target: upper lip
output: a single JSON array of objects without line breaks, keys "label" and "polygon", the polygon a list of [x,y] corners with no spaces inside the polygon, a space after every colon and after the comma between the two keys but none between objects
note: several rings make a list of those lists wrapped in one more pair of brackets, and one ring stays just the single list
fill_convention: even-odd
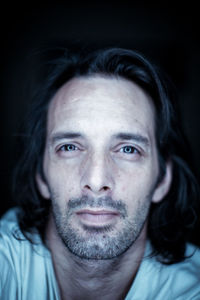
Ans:
[{"label": "upper lip", "polygon": [[119,212],[115,211],[108,210],[102,209],[104,210],[100,209],[102,210],[94,209],[96,210],[86,209],[82,209],[84,210],[80,210],[75,213],[80,214],[86,214],[99,215],[108,214],[119,215]]}]

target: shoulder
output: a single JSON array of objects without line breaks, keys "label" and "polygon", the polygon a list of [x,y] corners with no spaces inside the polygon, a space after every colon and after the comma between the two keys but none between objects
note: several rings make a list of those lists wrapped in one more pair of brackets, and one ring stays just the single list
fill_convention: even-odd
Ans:
[{"label": "shoulder", "polygon": [[186,259],[180,263],[174,264],[168,267],[168,270],[165,271],[169,273],[169,277],[171,272],[172,273],[170,281],[171,283],[171,291],[172,295],[177,295],[177,299],[199,299],[200,297],[200,250],[198,247],[191,244],[187,244],[186,255]]},{"label": "shoulder", "polygon": [[138,272],[134,282],[128,295],[127,300],[131,299],[137,300],[141,299],[146,300],[161,300],[165,299],[188,300],[200,300],[200,250],[198,247],[191,244],[187,244],[186,254],[187,258],[183,261],[179,263],[168,265],[162,264],[158,261],[156,257],[145,256],[141,264]]},{"label": "shoulder", "polygon": [[187,257],[180,265],[182,264],[183,266],[188,268],[188,270],[190,270],[194,272],[194,273],[198,275],[199,281],[200,279],[200,248],[197,246],[191,244],[187,244],[186,253],[186,257]]},{"label": "shoulder", "polygon": [[3,216],[0,220],[0,253],[4,253],[4,255],[10,255],[14,251],[17,255],[20,250],[20,254],[21,253],[22,247],[26,247],[30,246],[31,243],[27,240],[21,231],[18,223],[17,214],[19,210],[18,208],[13,208],[8,211]]},{"label": "shoulder", "polygon": [[17,209],[10,209],[0,220],[0,251],[1,255],[3,253],[6,257],[7,253],[12,251],[13,247],[14,247],[15,251],[17,251],[19,246],[19,240],[17,239],[21,239],[24,237],[23,236],[19,228],[17,221]]},{"label": "shoulder", "polygon": [[50,254],[46,247],[43,244],[39,235],[35,233],[30,235],[31,242],[25,237],[21,231],[18,223],[17,216],[18,209],[14,208],[6,213],[0,220],[0,258],[3,256],[7,258],[13,265],[15,262],[15,268],[17,263],[23,264],[23,260],[26,259],[27,264],[27,257],[31,255],[32,259],[35,255],[36,257],[45,256],[50,256]]},{"label": "shoulder", "polygon": [[[35,287],[40,287],[40,292],[45,289],[39,286],[45,282],[46,272],[51,267],[50,254],[49,252],[40,240],[39,235],[33,236],[34,241],[38,242],[34,244],[26,239],[20,230],[17,220],[17,209],[11,209],[0,219],[0,263],[1,267],[0,278],[0,299],[2,295],[4,299],[15,299],[17,294],[17,298],[20,299],[27,296],[27,299],[32,299],[33,296],[30,297],[29,292],[32,288],[32,294],[36,293]],[[44,296],[43,299],[47,299]]]},{"label": "shoulder", "polygon": [[184,261],[170,265],[165,265],[157,263],[160,269],[159,276],[162,282],[165,283],[166,290],[170,299],[199,299],[200,295],[200,250],[198,247],[191,244],[187,244],[186,248],[186,252],[185,254],[187,258]]},{"label": "shoulder", "polygon": [[23,262],[23,257],[29,253],[30,253],[32,247],[30,242],[25,238],[20,229],[18,224],[17,217],[17,210],[18,209],[14,208],[6,212],[6,213],[0,220],[0,258],[1,264],[4,264],[4,267],[9,266],[9,268],[15,270],[15,273],[18,272],[20,266]]},{"label": "shoulder", "polygon": [[168,266],[162,265],[163,272],[169,272],[176,276],[176,280],[180,278],[180,282],[182,278],[187,278],[187,282],[196,282],[200,283],[200,248],[197,246],[191,244],[187,244],[185,255],[187,257],[182,262],[173,264]]},{"label": "shoulder", "polygon": [[0,221],[0,263],[1,267],[0,280],[0,296],[5,295],[9,295],[10,299],[12,298],[12,293],[14,293],[13,296],[14,296],[16,292],[17,282],[19,279],[18,274],[19,276],[19,264],[16,263],[19,256],[20,250],[20,246],[19,241],[15,237],[15,233],[19,232],[19,228],[17,224],[16,210],[12,209],[3,216]]}]

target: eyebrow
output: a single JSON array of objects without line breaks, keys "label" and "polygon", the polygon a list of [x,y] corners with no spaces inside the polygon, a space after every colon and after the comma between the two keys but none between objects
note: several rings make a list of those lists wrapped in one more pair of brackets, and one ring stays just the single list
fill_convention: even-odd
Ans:
[{"label": "eyebrow", "polygon": [[83,135],[82,134],[77,132],[78,133],[74,132],[58,132],[54,134],[53,134],[51,138],[52,143],[53,143],[59,140],[66,139],[81,138],[83,138]]},{"label": "eyebrow", "polygon": [[146,146],[149,146],[150,144],[149,139],[146,137],[140,134],[126,133],[125,133],[121,132],[123,133],[119,133],[115,135],[114,134],[114,138],[121,140],[125,140],[130,141],[132,140],[143,144]]},{"label": "eyebrow", "polygon": [[[119,140],[124,140],[131,141],[131,140],[144,144],[145,146],[149,146],[149,139],[146,137],[140,134],[137,134],[122,132],[115,134],[111,137]],[[81,138],[85,138],[83,137],[85,136],[78,132],[58,132],[54,134],[53,134],[51,138],[51,142],[53,143],[59,140],[66,139]]]}]

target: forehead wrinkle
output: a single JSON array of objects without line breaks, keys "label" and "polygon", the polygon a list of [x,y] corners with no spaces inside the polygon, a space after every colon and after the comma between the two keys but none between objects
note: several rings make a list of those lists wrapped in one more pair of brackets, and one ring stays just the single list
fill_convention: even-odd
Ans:
[{"label": "forehead wrinkle", "polygon": [[[113,122],[109,117],[115,117],[115,121],[120,120],[122,116],[124,124],[123,129],[127,132],[126,123],[129,125],[129,131],[131,131],[131,123],[133,124],[132,128],[136,131],[140,131],[148,133],[148,135],[151,139],[151,127],[155,132],[155,110],[151,99],[141,88],[125,79],[105,78],[98,77],[96,78],[78,78],[72,79],[72,81],[65,84],[54,97],[50,107],[49,108],[49,132],[53,132],[56,126],[61,130],[65,129],[65,123],[68,128],[66,128],[67,132],[73,130],[73,121],[75,126],[80,125],[80,121],[84,126],[88,126],[88,120],[91,124],[92,110],[95,114],[95,122],[99,122],[100,125],[103,117],[103,123],[106,121],[110,129]],[[129,105],[131,109],[136,110],[137,114],[134,115],[139,117],[142,113],[142,118],[135,117],[130,114],[130,109],[127,109],[127,101],[122,96],[125,92]],[[142,101],[142,105],[138,106],[141,95],[150,105],[146,105],[144,101]],[[107,87],[112,85],[115,81],[114,90],[108,90]],[[146,112],[151,118],[147,121],[145,116]],[[120,98],[117,93],[118,89],[120,92]],[[81,121],[77,120],[76,119],[81,116]],[[118,95],[117,99],[115,99],[114,95]],[[118,100],[116,106],[114,105],[116,100]],[[127,92],[126,86],[129,83]],[[150,127],[150,122],[154,126]],[[135,129],[135,124],[138,124]],[[141,123],[140,119],[144,121]],[[104,101],[108,98],[107,102]],[[122,89],[120,85],[120,84],[122,84]],[[120,108],[120,114],[118,112]]]}]

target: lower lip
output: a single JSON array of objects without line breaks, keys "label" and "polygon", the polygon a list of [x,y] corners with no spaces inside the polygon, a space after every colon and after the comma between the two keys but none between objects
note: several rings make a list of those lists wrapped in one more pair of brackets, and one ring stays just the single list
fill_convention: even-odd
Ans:
[{"label": "lower lip", "polygon": [[84,212],[80,212],[76,214],[78,215],[78,216],[83,223],[87,223],[89,225],[95,225],[99,226],[108,224],[109,223],[114,221],[119,215],[114,213],[94,213]]}]

